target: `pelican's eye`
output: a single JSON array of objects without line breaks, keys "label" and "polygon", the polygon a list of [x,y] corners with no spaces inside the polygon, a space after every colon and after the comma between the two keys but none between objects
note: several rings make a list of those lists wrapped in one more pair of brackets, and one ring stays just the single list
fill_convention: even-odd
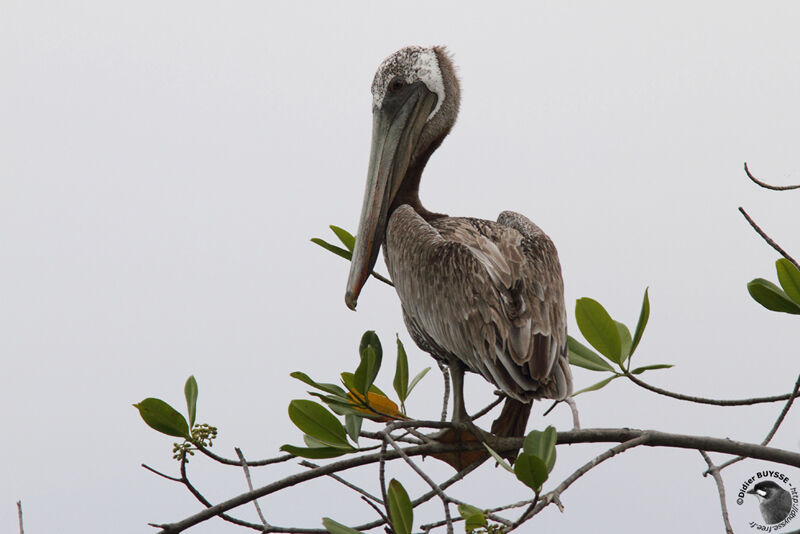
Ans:
[{"label": "pelican's eye", "polygon": [[395,77],[390,81],[389,86],[389,90],[392,92],[396,92],[402,89],[406,85],[404,80],[399,77]]}]

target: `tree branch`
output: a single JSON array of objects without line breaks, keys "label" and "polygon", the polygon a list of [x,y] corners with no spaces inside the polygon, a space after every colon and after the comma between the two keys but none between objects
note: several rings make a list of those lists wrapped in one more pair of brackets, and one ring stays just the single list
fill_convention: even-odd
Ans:
[{"label": "tree branch", "polygon": [[[761,443],[762,446],[766,446],[772,439],[783,422],[800,390],[800,374],[795,383],[794,388],[790,396],[767,435]],[[739,456],[723,463],[718,466],[718,470],[721,470],[744,459],[744,456]],[[706,471],[704,475],[709,474],[711,471]]]},{"label": "tree branch", "polygon": [[793,258],[773,240],[765,233],[745,211],[742,207],[737,208],[742,214],[751,226],[764,240],[768,244],[780,254],[792,263],[800,270],[800,264]]},{"label": "tree branch", "polygon": [[781,186],[777,186],[771,185],[762,181],[757,178],[749,171],[748,165],[745,161],[744,165],[744,169],[748,177],[755,183],[761,187],[772,190],[779,191],[791,190],[800,188],[800,184],[795,185]]},{"label": "tree branch", "polygon": [[[241,462],[241,465],[243,469],[248,487],[250,491],[253,491],[253,486],[248,465],[246,460],[240,448],[235,447],[235,451]],[[264,527],[267,528],[271,525],[266,521],[257,499],[254,499],[253,502],[257,513]]]},{"label": "tree branch", "polygon": [[652,436],[651,431],[639,431],[640,435],[627,440],[597,456],[582,466],[565,479],[553,490],[544,496],[531,512],[529,517],[524,520],[530,519],[552,503],[556,503],[559,509],[563,509],[560,499],[560,495],[582,476],[601,463],[609,459],[622,452],[640,445],[651,445],[650,440]]},{"label": "tree branch", "polygon": [[23,519],[23,515],[21,501],[20,499],[16,504],[18,513],[18,520],[19,532],[20,534],[24,534]]},{"label": "tree branch", "polygon": [[724,523],[727,534],[734,534],[730,523],[728,513],[726,501],[724,484],[720,472],[720,468],[714,464],[708,454],[704,451],[700,449],[700,453],[708,466],[708,470],[703,474],[704,478],[707,474],[711,474],[716,484],[720,500],[722,518]]},{"label": "tree branch", "polygon": [[444,492],[423,470],[418,467],[400,447],[395,440],[391,437],[390,432],[392,424],[389,424],[383,433],[386,440],[400,456],[431,488],[439,497],[442,501],[443,505],[448,534],[453,534],[453,528],[452,519],[450,515],[449,506],[450,499]]},{"label": "tree branch", "polygon": [[783,401],[800,396],[797,391],[787,394],[765,397],[758,397],[743,399],[732,399],[728,400],[714,399],[693,396],[676,393],[654,386],[641,380],[626,370],[624,375],[634,383],[639,386],[652,392],[679,400],[687,401],[701,404],[705,404],[719,406],[743,406]]},{"label": "tree branch", "polygon": [[[740,455],[800,467],[800,453],[726,439],[660,432],[651,430],[623,429],[584,429],[557,433],[557,444],[568,444],[608,442],[624,443],[641,437],[646,434],[646,446],[652,446],[702,450],[734,455]],[[294,474],[246,493],[234,497],[175,523],[160,525],[164,534],[181,532],[192,526],[253,500],[319,477],[364,465],[381,462],[381,453],[370,453],[344,459],[307,471]],[[403,448],[404,453],[409,457],[439,453],[483,449],[483,444],[477,441],[461,444],[431,443]],[[498,438],[493,448],[499,452],[521,448],[523,438]],[[437,428],[450,427],[451,425],[433,421],[402,421],[394,423],[395,428],[410,426],[414,423],[419,427]],[[325,533],[323,529],[291,529],[273,526],[268,532]],[[397,451],[386,451],[385,461],[401,458]]]}]

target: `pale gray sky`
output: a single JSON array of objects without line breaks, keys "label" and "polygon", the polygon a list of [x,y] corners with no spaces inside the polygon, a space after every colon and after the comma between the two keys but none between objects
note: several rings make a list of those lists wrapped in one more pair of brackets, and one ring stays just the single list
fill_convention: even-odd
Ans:
[{"label": "pale gray sky", "polygon": [[[769,182],[800,183],[800,70],[798,66],[800,11],[796,3],[692,2],[662,3],[530,2],[477,9],[454,2],[136,2],[4,0],[0,7],[0,319],[2,455],[0,461],[0,530],[16,529],[15,500],[23,499],[27,531],[147,532],[146,523],[178,520],[201,508],[187,492],[140,469],[142,461],[170,472],[171,440],[148,429],[130,404],[154,395],[182,407],[182,383],[192,372],[200,382],[199,421],[219,425],[218,452],[231,456],[237,445],[250,457],[272,456],[281,444],[302,439],[285,414],[287,404],[306,390],[287,373],[300,369],[326,382],[354,366],[360,333],[375,328],[390,349],[396,331],[406,343],[413,372],[433,363],[408,340],[393,290],[371,281],[353,314],[342,302],[348,265],[308,242],[333,223],[355,230],[366,171],[371,121],[369,83],[380,60],[405,44],[446,44],[455,55],[464,94],[459,122],[425,171],[421,199],[432,210],[494,219],[504,208],[521,211],[545,229],[557,244],[564,269],[571,333],[577,334],[572,312],[576,297],[596,297],[618,319],[634,325],[645,286],[651,286],[651,323],[635,357],[640,363],[675,363],[676,368],[644,376],[672,390],[715,397],[754,396],[788,391],[797,372],[798,318],[765,311],[749,299],[744,284],[754,277],[774,278],[775,253],[756,237],[735,209],[742,204],[785,247],[799,254],[798,194],[761,191],[744,177],[742,162]],[[697,452],[634,450],[594,471],[564,495],[565,514],[551,508],[535,521],[546,531],[708,532],[721,530],[716,491]],[[579,400],[585,427],[646,427],[759,442],[781,407],[722,409],[679,404],[621,382]],[[373,515],[369,508],[333,483],[324,482],[262,503],[271,523],[315,526],[324,514],[350,523]],[[502,472],[486,466],[459,495],[480,507],[525,498],[528,490]],[[245,490],[241,473],[194,459],[190,472],[213,501]],[[441,379],[432,371],[409,402],[410,414],[427,419],[438,413]],[[561,447],[554,477],[564,476],[604,446]],[[796,451],[800,425],[792,416],[773,443]],[[558,409],[543,422],[541,403],[530,425],[569,428],[568,414]],[[731,489],[763,463],[747,461],[724,473]],[[491,388],[476,378],[467,383],[473,409],[491,397]],[[254,472],[256,484],[265,484],[296,466]],[[412,491],[423,489],[411,473],[399,466],[393,473]],[[576,370],[578,388],[598,380],[595,374]],[[194,532],[234,531],[217,520]],[[429,460],[425,463],[436,476],[449,476],[449,468]],[[731,510],[737,521],[757,511],[755,505]],[[372,484],[371,471],[357,477]]]}]

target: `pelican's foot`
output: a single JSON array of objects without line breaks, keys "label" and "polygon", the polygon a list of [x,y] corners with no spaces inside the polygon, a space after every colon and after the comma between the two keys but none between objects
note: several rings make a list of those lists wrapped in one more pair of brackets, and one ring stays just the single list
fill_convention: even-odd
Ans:
[{"label": "pelican's foot", "polygon": [[[471,420],[452,422],[452,427],[427,436],[432,440],[442,444],[469,443],[488,443],[491,435],[478,427]],[[474,450],[446,452],[430,455],[445,462],[458,471],[466,468],[477,462],[482,462],[490,456],[484,448]]]}]

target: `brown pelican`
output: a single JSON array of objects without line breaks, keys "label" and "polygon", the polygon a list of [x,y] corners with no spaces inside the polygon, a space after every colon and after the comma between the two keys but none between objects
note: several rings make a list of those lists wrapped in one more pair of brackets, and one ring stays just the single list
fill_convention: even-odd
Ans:
[{"label": "brown pelican", "polygon": [[428,159],[452,129],[459,109],[460,89],[450,57],[444,47],[406,47],[389,56],[378,68],[372,85],[373,125],[367,184],[345,297],[347,306],[354,310],[361,290],[374,265],[382,243],[386,263],[401,302],[405,323],[412,338],[421,349],[449,366],[453,385],[453,422],[471,426],[463,401],[463,377],[465,369],[479,374],[503,391],[508,398],[498,419],[492,424],[492,432],[500,437],[523,436],[534,398],[562,399],[571,394],[572,382],[568,361],[566,321],[561,270],[556,250],[548,236],[525,216],[509,211],[502,212],[496,221],[456,217],[430,212],[421,205],[418,193],[421,175]]}]

